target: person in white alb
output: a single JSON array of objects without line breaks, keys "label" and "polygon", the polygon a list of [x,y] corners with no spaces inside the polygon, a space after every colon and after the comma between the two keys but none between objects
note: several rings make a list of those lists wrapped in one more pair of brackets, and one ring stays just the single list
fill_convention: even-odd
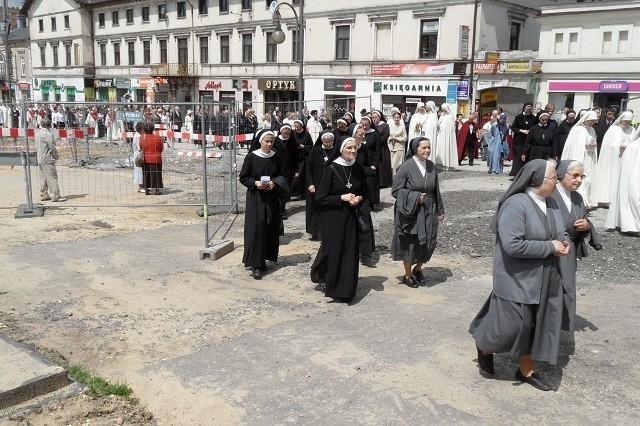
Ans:
[{"label": "person in white alb", "polygon": [[415,113],[411,115],[410,124],[409,122],[408,139],[410,141],[417,137],[421,137],[425,135],[425,126],[427,118],[426,107],[423,102],[419,102],[416,107]]},{"label": "person in white alb", "polygon": [[592,190],[593,182],[598,179],[596,174],[597,144],[596,134],[593,126],[597,121],[597,113],[594,111],[587,111],[582,116],[578,122],[573,126],[566,140],[564,148],[562,153],[561,160],[565,160],[569,159],[579,161],[583,163],[585,177],[578,191],[582,196],[587,209],[597,207],[596,201],[592,198]]},{"label": "person in white alb", "polygon": [[431,160],[435,163],[433,164],[438,164],[437,161],[438,143],[437,139],[438,133],[438,117],[436,105],[434,101],[428,101],[426,104],[426,113],[427,117],[423,128],[424,132],[424,137],[430,140],[431,146]]}]

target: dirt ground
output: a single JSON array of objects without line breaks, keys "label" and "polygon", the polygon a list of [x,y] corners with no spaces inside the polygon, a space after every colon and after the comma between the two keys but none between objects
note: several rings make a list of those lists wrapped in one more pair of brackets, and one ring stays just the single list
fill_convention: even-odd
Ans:
[{"label": "dirt ground", "polygon": [[[220,233],[236,243],[235,251],[217,261],[199,260],[198,251],[203,247],[204,224],[193,207],[168,206],[83,208],[49,205],[43,218],[14,219],[15,207],[24,202],[22,169],[0,168],[0,233],[4,242],[0,248],[0,332],[33,346],[62,364],[82,365],[109,381],[126,381],[141,403],[135,406],[112,398],[90,398],[82,394],[24,414],[10,410],[0,423],[44,424],[241,424],[257,418],[256,424],[270,424],[244,403],[249,390],[240,386],[225,394],[203,379],[192,379],[183,366],[175,367],[175,360],[207,355],[233,341],[240,343],[252,338],[270,340],[270,330],[279,330],[278,337],[292,334],[287,325],[329,318],[344,319],[344,306],[330,303],[309,283],[308,270],[319,245],[304,234],[304,203],[294,202],[281,244],[280,259],[262,281],[252,280],[242,264],[242,215],[232,216]],[[466,324],[481,303],[473,280],[490,272],[490,255],[466,256],[452,252],[434,256],[426,278],[439,281],[470,280],[456,292],[460,300],[434,320],[435,326],[446,327],[456,337],[443,335],[437,346],[430,346],[420,327],[417,331],[397,331],[389,320],[394,301],[407,314],[429,310],[449,297],[443,290],[418,293],[396,283],[401,268],[386,256],[381,256],[374,268],[361,267],[363,302],[353,310],[354,321],[370,309],[380,313],[378,330],[399,334],[440,360],[437,371],[425,360],[418,360],[410,375],[402,363],[383,373],[358,372],[375,359],[371,354],[359,354],[359,364],[335,365],[331,359],[346,360],[356,348],[334,348],[329,357],[312,357],[290,370],[303,369],[319,363],[340,375],[366,374],[374,389],[416,389],[409,398],[421,399],[422,376],[435,390],[429,407],[454,407],[459,417],[443,417],[439,420],[518,422],[506,414],[517,399],[516,390],[492,391],[474,402],[475,393],[459,384],[469,378],[464,376],[473,356],[472,345],[462,350],[455,339],[465,335],[464,326],[446,324],[460,314]],[[624,379],[618,388],[625,396],[618,406],[622,417],[611,417],[605,408],[594,421],[614,418],[625,424],[636,418],[638,395]],[[594,353],[584,350],[582,372],[599,368]],[[391,208],[373,216],[378,228],[391,226]],[[595,409],[603,398],[598,392],[587,393],[584,404]],[[500,413],[491,414],[491,400],[497,396],[506,405]],[[394,421],[373,415],[354,422],[372,424]],[[471,365],[472,389],[486,385]],[[567,389],[575,391],[585,385],[578,380],[565,379]],[[591,303],[600,310],[600,293],[593,288]],[[553,407],[568,404],[561,391]],[[199,361],[214,368],[219,357]],[[635,310],[632,302],[619,310],[629,314]],[[579,423],[581,409],[577,406],[572,419]],[[221,356],[235,357],[235,347]],[[242,382],[251,383],[251,368]],[[612,392],[606,402],[618,399]],[[398,408],[409,402],[397,400]],[[524,416],[533,421],[536,415]]]}]

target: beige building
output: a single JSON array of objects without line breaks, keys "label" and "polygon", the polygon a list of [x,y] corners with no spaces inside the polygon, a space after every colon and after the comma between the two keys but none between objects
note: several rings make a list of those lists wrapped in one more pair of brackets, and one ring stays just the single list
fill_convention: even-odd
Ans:
[{"label": "beige building", "polygon": [[[142,2],[127,0],[66,0],[51,2],[27,0],[24,10],[29,13],[35,76],[46,82],[49,90],[34,91],[34,96],[51,99],[59,93],[61,100],[70,99],[70,87],[75,87],[75,99],[119,100],[129,93],[136,101],[153,102],[178,101],[194,102],[203,97],[217,101],[253,104],[258,113],[278,105],[284,110],[295,110],[298,91],[297,25],[292,10],[287,7],[280,7],[282,29],[286,36],[284,43],[277,45],[270,39],[275,27],[268,0],[180,0],[176,1],[152,0]],[[541,5],[557,3],[553,1],[496,0],[464,1],[367,0],[366,6],[337,0],[314,1],[306,0],[304,10],[304,100],[310,108],[327,108],[331,113],[375,107],[389,110],[393,105],[411,111],[419,101],[449,102],[466,113],[477,82],[485,82],[483,90],[494,91],[497,103],[522,104],[536,71],[529,52],[519,56],[498,55],[498,69],[486,64],[484,52],[537,51],[540,25],[536,20]],[[64,62],[67,46],[71,49],[71,63]],[[57,47],[58,61],[49,60]],[[57,31],[51,30],[54,16],[58,24]],[[298,12],[300,0],[290,0]],[[62,26],[66,15],[71,28]]]}]

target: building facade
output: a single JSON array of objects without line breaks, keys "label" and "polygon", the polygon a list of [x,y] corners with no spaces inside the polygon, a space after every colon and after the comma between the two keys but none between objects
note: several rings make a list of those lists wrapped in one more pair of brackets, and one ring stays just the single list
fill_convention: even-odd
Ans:
[{"label": "building facade", "polygon": [[[286,36],[283,44],[275,44],[271,37],[276,28],[270,8],[271,0],[194,0],[182,1],[150,0],[143,2],[128,0],[65,0],[54,2],[27,0],[24,8],[29,14],[34,70],[41,87],[34,91],[34,98],[44,100],[78,100],[119,101],[126,97],[141,102],[195,102],[202,98],[253,105],[258,112],[277,106],[284,110],[297,110],[299,64],[297,24],[291,9],[280,7],[282,29]],[[486,90],[495,94],[494,100],[521,103],[537,75],[531,54],[510,57],[505,51],[537,51],[540,25],[536,20],[540,6],[554,1],[495,0],[399,1],[367,0],[367,8],[337,0],[307,1],[304,6],[304,99],[309,108],[326,108],[330,113],[374,107],[388,111],[393,105],[412,112],[419,101],[447,102],[463,113],[479,106],[469,104]],[[484,52],[498,53],[498,64],[484,56]],[[289,0],[298,12],[300,0]]]},{"label": "building facade", "polygon": [[547,102],[553,102],[557,108],[570,107],[577,111],[594,106],[607,107],[615,107],[619,109],[633,108],[637,118],[640,111],[640,25],[640,0],[612,1],[600,3],[585,3],[570,5],[543,7],[539,20],[541,27],[539,57],[543,62],[538,103],[542,105]]}]

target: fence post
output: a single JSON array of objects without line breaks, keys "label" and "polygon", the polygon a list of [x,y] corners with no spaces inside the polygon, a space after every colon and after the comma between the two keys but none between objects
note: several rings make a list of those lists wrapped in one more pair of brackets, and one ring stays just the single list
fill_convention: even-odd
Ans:
[{"label": "fence post", "polygon": [[23,167],[25,174],[25,180],[27,200],[27,204],[19,205],[14,217],[19,218],[42,217],[44,214],[44,206],[40,205],[33,207],[31,185],[30,160],[28,151],[21,151],[20,154]]},{"label": "fence post", "polygon": [[204,247],[207,248],[209,247],[209,240],[208,217],[208,196],[207,167],[206,146],[207,142],[206,140],[205,127],[204,100],[201,96],[200,103],[200,108],[201,126],[200,126],[202,138],[203,136],[201,150],[202,148],[203,173],[203,177],[202,177],[204,197],[203,210],[203,216],[205,220],[205,243]]}]

